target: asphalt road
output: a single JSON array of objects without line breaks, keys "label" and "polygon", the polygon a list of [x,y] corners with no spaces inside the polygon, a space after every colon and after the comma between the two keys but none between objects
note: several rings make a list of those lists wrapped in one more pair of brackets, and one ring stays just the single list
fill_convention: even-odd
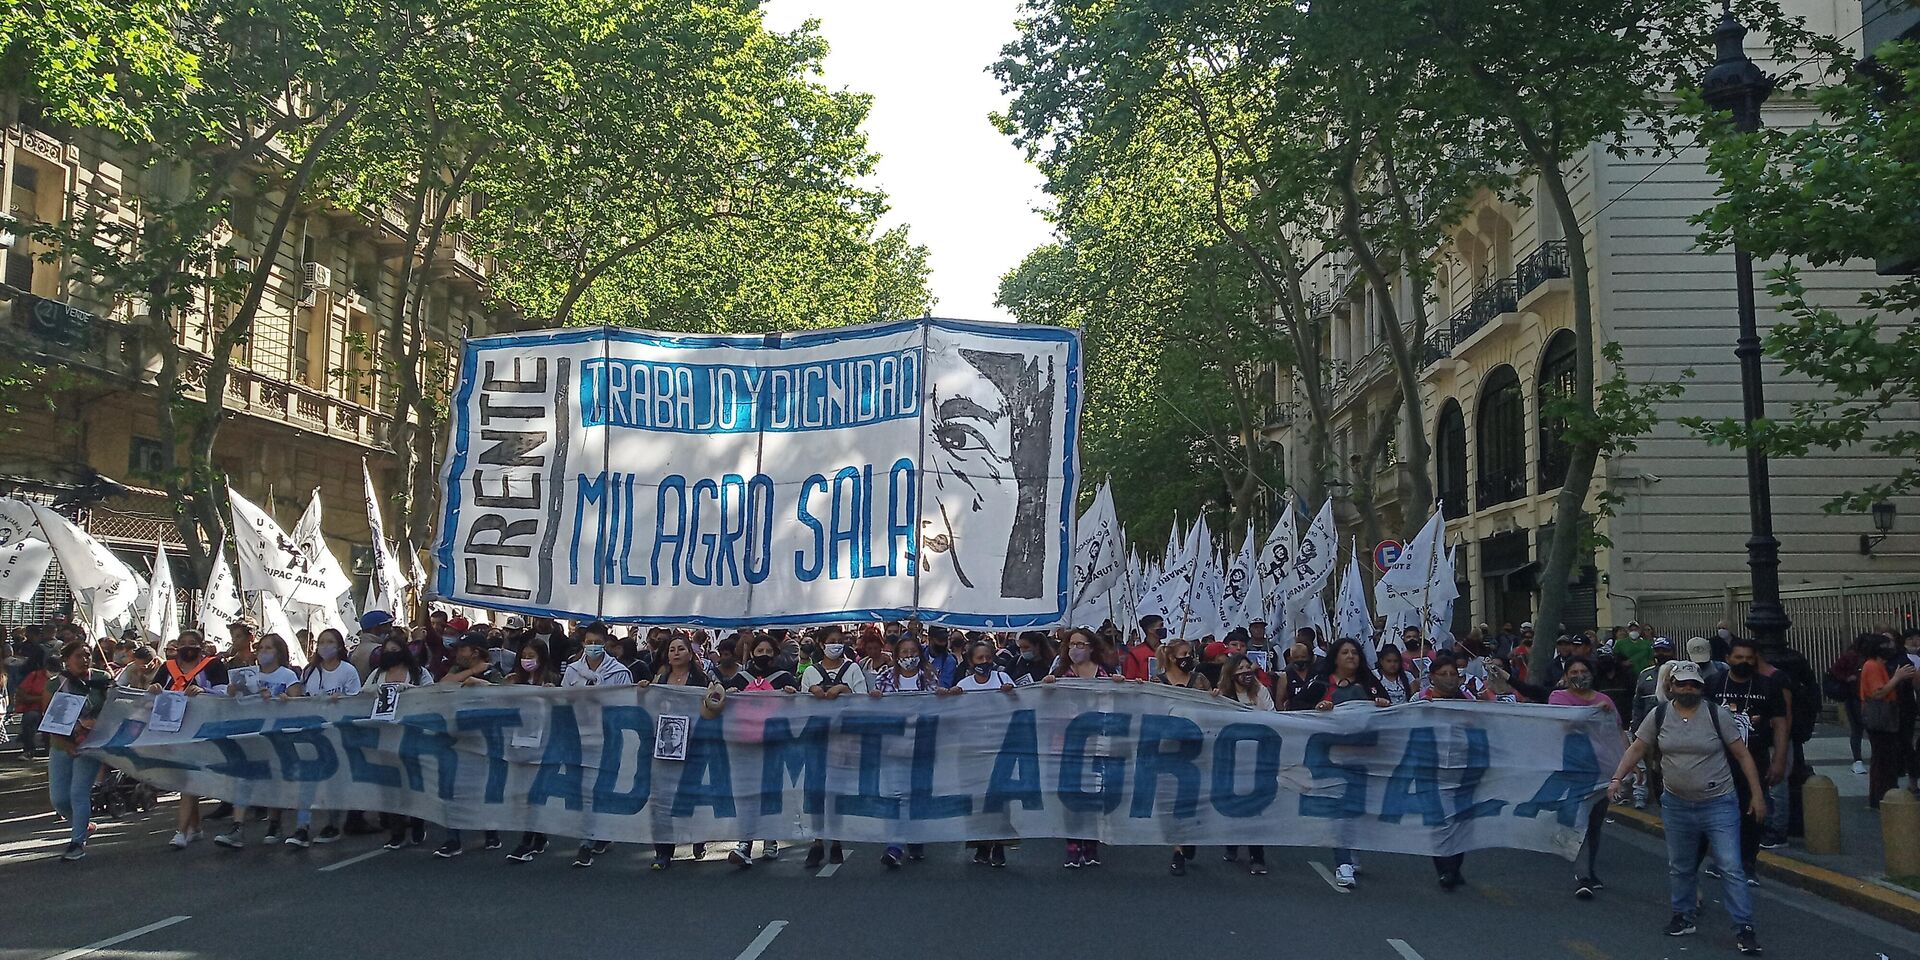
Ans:
[{"label": "asphalt road", "polygon": [[[8,757],[0,769],[0,960],[251,958],[449,960],[661,956],[681,960],[781,960],[785,958],[1186,957],[1197,949],[1211,955],[1400,960],[1547,958],[1642,960],[1736,956],[1714,887],[1695,937],[1665,939],[1665,864],[1653,840],[1617,826],[1608,830],[1600,869],[1609,886],[1591,903],[1572,898],[1570,866],[1545,855],[1494,851],[1469,856],[1464,889],[1442,893],[1428,861],[1367,852],[1356,892],[1333,888],[1328,850],[1271,850],[1271,876],[1254,877],[1207,848],[1185,878],[1169,877],[1164,850],[1110,848],[1100,868],[1064,870],[1060,841],[1028,841],[1002,870],[972,866],[959,845],[934,845],[927,860],[889,873],[872,845],[851,846],[846,864],[807,871],[798,848],[742,874],[726,863],[719,845],[704,863],[683,858],[662,873],[648,871],[649,851],[622,845],[589,869],[571,869],[568,843],[525,866],[470,846],[460,859],[437,861],[426,846],[385,853],[372,836],[303,851],[259,845],[234,853],[203,842],[179,853],[168,849],[173,807],[102,825],[82,862],[58,862],[66,831],[47,811],[42,773]],[[1825,960],[1920,958],[1920,935],[1772,884],[1758,891],[1759,931],[1768,956]]]}]

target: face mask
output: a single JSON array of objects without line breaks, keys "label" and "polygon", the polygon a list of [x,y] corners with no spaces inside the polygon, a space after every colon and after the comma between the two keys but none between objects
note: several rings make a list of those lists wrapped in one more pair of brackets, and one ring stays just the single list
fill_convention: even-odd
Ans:
[{"label": "face mask", "polygon": [[1091,652],[1089,648],[1080,647],[1070,649],[1069,653],[1069,657],[1072,663],[1077,664],[1083,664],[1089,661],[1091,656]]},{"label": "face mask", "polygon": [[182,649],[177,652],[176,659],[184,665],[190,665],[198,662],[201,658],[201,652],[196,649]]},{"label": "face mask", "polygon": [[836,643],[829,643],[824,645],[824,652],[827,659],[838,659],[842,657],[844,652],[844,644]]},{"label": "face mask", "polygon": [[1433,686],[1444,694],[1451,695],[1459,691],[1461,684],[1460,678],[1456,676],[1435,676],[1432,681]]},{"label": "face mask", "polygon": [[751,659],[756,670],[762,673],[770,671],[774,658],[770,655],[756,655]]},{"label": "face mask", "polygon": [[1237,680],[1242,686],[1249,687],[1254,686],[1257,681],[1257,675],[1253,673],[1245,673],[1237,676]]},{"label": "face mask", "polygon": [[1721,628],[1716,631],[1718,637],[1723,640],[1731,640],[1731,633],[1730,629],[1725,628]]},{"label": "face mask", "polygon": [[538,669],[540,662],[538,659],[531,659],[523,658],[519,660],[520,667],[523,672],[532,673]]},{"label": "face mask", "polygon": [[598,660],[604,657],[605,651],[604,645],[600,644],[586,644],[584,647],[584,654],[587,659]]},{"label": "face mask", "polygon": [[1593,677],[1590,675],[1569,676],[1567,680],[1570,689],[1584,691],[1592,688],[1593,684]]},{"label": "face mask", "polygon": [[982,662],[974,664],[972,668],[975,674],[983,677],[990,673],[992,669],[991,662]]},{"label": "face mask", "polygon": [[1640,631],[1635,630],[1628,632],[1628,637],[1635,640],[1640,639],[1641,635]]},{"label": "face mask", "polygon": [[901,668],[909,672],[917,672],[920,668],[922,661],[921,657],[915,656],[902,658],[900,662]]},{"label": "face mask", "polygon": [[276,662],[277,654],[272,651],[261,651],[255,656],[259,665],[265,668],[272,668]]},{"label": "face mask", "polygon": [[1703,695],[1699,692],[1675,692],[1672,698],[1674,703],[1682,707],[1690,708],[1699,706]]},{"label": "face mask", "polygon": [[338,652],[338,645],[331,643],[319,644],[316,648],[316,652],[319,657],[323,659],[331,659],[337,656]]},{"label": "face mask", "polygon": [[1183,671],[1192,671],[1197,663],[1197,658],[1193,656],[1183,656],[1175,659],[1176,665]]},{"label": "face mask", "polygon": [[1747,663],[1729,664],[1729,672],[1732,677],[1743,680],[1747,679],[1752,676],[1755,671],[1754,665]]},{"label": "face mask", "polygon": [[381,656],[380,662],[383,667],[394,667],[406,665],[407,660],[405,652],[396,650],[384,650]]},{"label": "face mask", "polygon": [[1037,652],[1031,649],[1020,651],[1020,659],[1024,662],[1030,663],[1037,660]]}]

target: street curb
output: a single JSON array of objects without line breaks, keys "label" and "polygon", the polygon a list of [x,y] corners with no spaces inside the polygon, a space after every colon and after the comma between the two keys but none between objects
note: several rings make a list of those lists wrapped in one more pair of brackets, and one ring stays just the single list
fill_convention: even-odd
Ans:
[{"label": "street curb", "polygon": [[[1920,898],[1889,889],[1872,880],[1852,877],[1790,857],[1763,851],[1758,856],[1759,873],[1763,876],[1910,929],[1920,930]],[[1608,811],[1617,821],[1641,832],[1656,836],[1665,836],[1660,819],[1653,813],[1616,805]]]}]

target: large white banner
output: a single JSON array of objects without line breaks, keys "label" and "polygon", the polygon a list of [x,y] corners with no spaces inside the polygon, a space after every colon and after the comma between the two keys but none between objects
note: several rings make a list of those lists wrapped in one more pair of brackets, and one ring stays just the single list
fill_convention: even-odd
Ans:
[{"label": "large white banner", "polygon": [[998,628],[1054,624],[1066,617],[1075,494],[1080,362],[1077,334],[1058,328],[926,319],[802,334],[747,336],[664,334],[616,328],[570,329],[468,340],[451,414],[433,596],[450,602],[550,616],[718,626],[797,624],[914,616],[951,625]]},{"label": "large white banner", "polygon": [[956,696],[907,694],[828,701],[773,693],[732,695],[717,719],[702,719],[700,688],[403,688],[388,721],[371,719],[380,691],[338,701],[193,698],[178,733],[145,730],[151,696],[112,701],[86,749],[155,786],[254,806],[391,811],[462,829],[535,830],[566,837],[649,842],[831,838],[888,843],[953,841],[983,837],[1066,837],[1163,846],[1180,843],[1336,846],[1424,855],[1506,846],[1574,856],[1586,817],[1622,750],[1616,724],[1597,708],[1467,702],[1343,706],[1330,712],[1274,713],[1164,686],[1072,681]]}]

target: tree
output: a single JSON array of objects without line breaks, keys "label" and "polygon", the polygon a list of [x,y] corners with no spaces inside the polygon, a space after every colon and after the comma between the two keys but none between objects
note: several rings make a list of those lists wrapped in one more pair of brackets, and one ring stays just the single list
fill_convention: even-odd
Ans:
[{"label": "tree", "polygon": [[1920,149],[1920,42],[1892,42],[1873,52],[1873,68],[1855,71],[1812,94],[1822,116],[1818,125],[1741,134],[1722,122],[1709,125],[1709,168],[1722,179],[1721,202],[1700,218],[1706,247],[1723,250],[1736,239],[1757,256],[1787,261],[1770,273],[1769,289],[1789,319],[1769,331],[1764,347],[1789,373],[1807,376],[1825,388],[1818,399],[1795,402],[1786,417],[1759,421],[1751,434],[1740,420],[1687,420],[1710,441],[1741,449],[1757,443],[1770,455],[1798,456],[1862,446],[1897,464],[1889,477],[1837,494],[1826,506],[1829,511],[1862,511],[1879,502],[1920,489],[1920,432],[1908,413],[1920,395],[1920,276],[1909,274],[1859,296],[1860,311],[1841,312],[1810,294],[1799,270],[1861,259],[1910,264],[1920,252],[1920,179],[1912,173]]},{"label": "tree", "polygon": [[11,0],[0,8],[0,89],[34,102],[51,122],[104,129],[134,140],[145,140],[151,133],[152,112],[163,104],[178,100],[199,82],[197,57],[177,41],[172,29],[181,5],[167,0]]}]

